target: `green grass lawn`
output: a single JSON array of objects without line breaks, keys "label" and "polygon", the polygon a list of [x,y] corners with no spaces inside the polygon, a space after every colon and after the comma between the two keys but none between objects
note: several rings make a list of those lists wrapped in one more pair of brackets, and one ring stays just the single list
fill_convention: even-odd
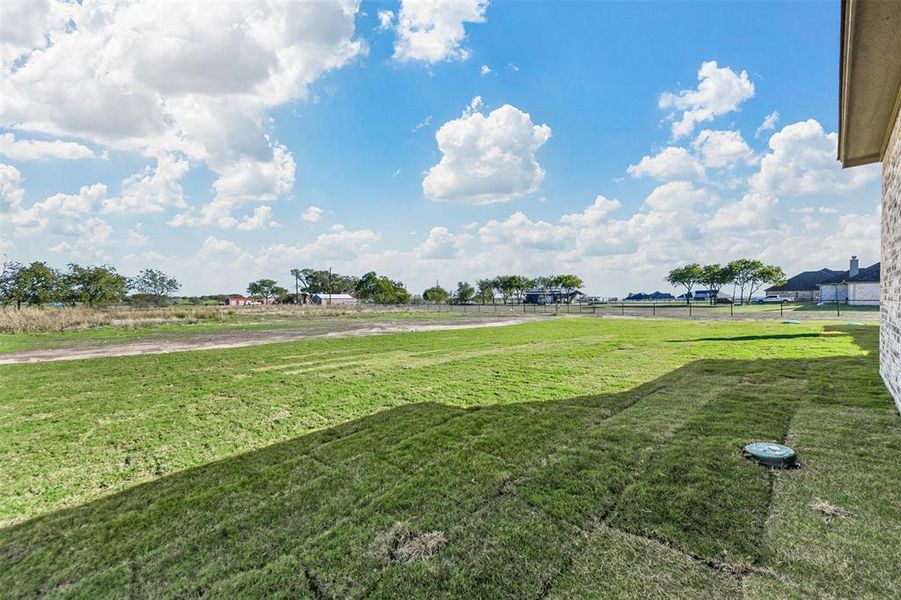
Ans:
[{"label": "green grass lawn", "polygon": [[[570,318],[507,327],[294,342],[228,350],[0,366],[0,595],[72,597],[512,597],[898,597],[901,566],[901,421],[876,372],[877,327],[804,324],[655,321]],[[799,452],[802,469],[778,472],[763,470],[740,456],[740,447],[750,441],[787,441]]]},{"label": "green grass lawn", "polygon": [[[820,304],[812,302],[788,302],[781,306],[783,313],[798,312],[810,312],[823,313],[823,318],[828,318],[836,315],[837,310],[835,304]],[[759,313],[764,314],[780,312],[780,304],[752,304],[734,306],[734,312],[747,313]],[[839,304],[838,311],[841,316],[850,313],[866,315],[868,313],[878,315],[880,311],[880,306]],[[729,308],[727,304],[719,307],[725,306],[727,313]]]}]

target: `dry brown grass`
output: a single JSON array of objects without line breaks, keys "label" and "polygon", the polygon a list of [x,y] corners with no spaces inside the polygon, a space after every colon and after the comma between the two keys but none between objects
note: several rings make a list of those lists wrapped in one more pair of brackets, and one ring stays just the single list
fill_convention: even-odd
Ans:
[{"label": "dry brown grass", "polygon": [[381,558],[389,564],[406,563],[425,559],[435,555],[447,542],[445,535],[442,531],[433,531],[418,535],[413,532],[405,522],[398,521],[388,531],[377,539],[377,551]]},{"label": "dry brown grass", "polygon": [[837,518],[844,518],[848,516],[848,512],[841,507],[830,503],[830,502],[817,498],[810,506],[813,511],[821,515],[827,520],[831,520]]},{"label": "dry brown grass", "polygon": [[24,307],[20,310],[6,309],[0,312],[0,332],[17,334],[26,333],[46,333],[74,331],[104,326],[128,328],[179,322],[196,322],[210,320],[221,320],[227,316],[226,311],[217,307],[190,309],[173,308],[144,310],[123,308],[95,309],[84,307],[46,308]]},{"label": "dry brown grass", "polygon": [[223,306],[189,307],[172,307],[153,309],[142,309],[126,307],[92,308],[79,306],[60,308],[38,307],[24,307],[20,310],[9,308],[0,310],[0,333],[19,334],[56,333],[81,330],[99,327],[133,328],[177,323],[186,324],[205,322],[261,322],[292,318],[325,317],[372,311],[371,307],[329,307],[282,305],[268,306],[229,307]]}]

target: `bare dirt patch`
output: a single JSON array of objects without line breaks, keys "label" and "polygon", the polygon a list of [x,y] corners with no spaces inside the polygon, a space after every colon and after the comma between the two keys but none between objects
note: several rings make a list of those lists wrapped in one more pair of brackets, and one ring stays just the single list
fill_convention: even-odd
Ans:
[{"label": "bare dirt patch", "polygon": [[223,349],[292,341],[311,338],[363,336],[397,333],[449,330],[514,325],[536,320],[536,317],[480,316],[482,317],[451,318],[445,321],[434,319],[420,321],[410,320],[384,320],[346,321],[336,320],[324,326],[320,323],[316,327],[304,326],[288,329],[209,332],[201,334],[185,334],[171,333],[146,339],[102,345],[90,342],[58,348],[17,352],[0,355],[0,364],[11,364],[85,359],[106,357],[169,353],[208,349]]}]

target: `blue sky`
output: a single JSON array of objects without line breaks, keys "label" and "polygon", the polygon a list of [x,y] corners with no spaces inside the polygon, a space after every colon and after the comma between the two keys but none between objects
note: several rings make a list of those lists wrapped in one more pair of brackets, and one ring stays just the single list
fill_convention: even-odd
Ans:
[{"label": "blue sky", "polygon": [[608,295],[667,288],[662,279],[667,269],[687,261],[723,262],[742,256],[758,257],[793,270],[843,267],[852,253],[867,264],[878,260],[878,166],[842,171],[834,159],[839,28],[838,2],[774,3],[441,2],[356,4],[343,3],[183,4],[172,16],[172,5],[102,3],[4,2],[0,41],[3,77],[0,83],[0,251],[19,261],[109,263],[128,273],[150,265],[176,274],[187,293],[239,291],[252,279],[269,275],[288,285],[290,267],[318,267],[359,274],[371,268],[402,280],[416,293],[438,278],[446,285],[503,272],[580,274],[590,293]]}]

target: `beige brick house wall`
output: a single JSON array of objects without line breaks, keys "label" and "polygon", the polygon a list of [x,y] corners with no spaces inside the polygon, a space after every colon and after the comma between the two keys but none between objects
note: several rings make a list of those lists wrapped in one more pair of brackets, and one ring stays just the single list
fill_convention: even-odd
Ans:
[{"label": "beige brick house wall", "polygon": [[901,115],[897,115],[893,131],[883,162],[882,230],[881,235],[881,294],[880,372],[895,401],[897,407],[901,412]]}]

